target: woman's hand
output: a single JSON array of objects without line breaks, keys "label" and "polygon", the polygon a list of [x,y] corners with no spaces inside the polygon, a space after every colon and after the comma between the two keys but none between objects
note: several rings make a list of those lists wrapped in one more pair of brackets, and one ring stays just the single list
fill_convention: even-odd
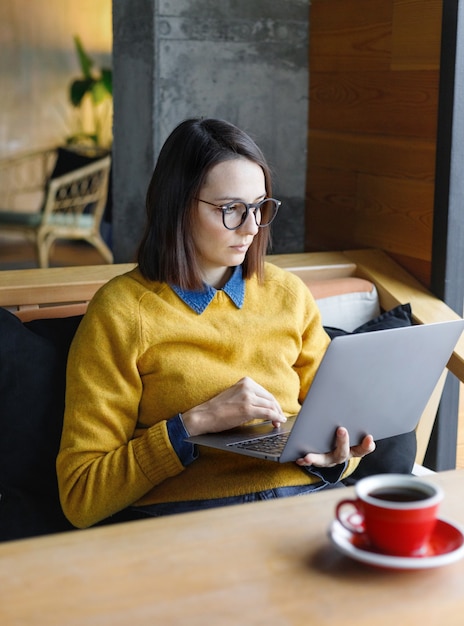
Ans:
[{"label": "woman's hand", "polygon": [[360,444],[356,446],[350,447],[349,436],[347,431],[344,427],[339,427],[336,432],[335,448],[329,453],[324,454],[314,453],[309,453],[303,457],[296,460],[297,464],[303,466],[331,467],[343,463],[352,458],[358,457],[361,458],[375,450],[375,443],[371,435],[365,436]]},{"label": "woman's hand", "polygon": [[285,422],[286,418],[274,396],[251,378],[245,377],[229,388],[202,404],[183,413],[182,417],[185,427],[191,436],[207,433],[225,431],[255,419],[264,420],[270,420],[275,428]]}]

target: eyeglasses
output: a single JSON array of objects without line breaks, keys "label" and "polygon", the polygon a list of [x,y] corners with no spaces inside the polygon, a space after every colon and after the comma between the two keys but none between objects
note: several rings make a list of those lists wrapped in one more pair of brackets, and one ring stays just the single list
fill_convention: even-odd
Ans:
[{"label": "eyeglasses", "polygon": [[266,198],[259,202],[248,204],[243,202],[234,201],[221,206],[215,204],[204,200],[198,199],[199,201],[221,210],[222,214],[223,224],[228,230],[236,230],[246,221],[249,211],[252,210],[255,218],[256,225],[261,228],[269,226],[277,215],[278,210],[281,205],[280,201],[273,198]]}]

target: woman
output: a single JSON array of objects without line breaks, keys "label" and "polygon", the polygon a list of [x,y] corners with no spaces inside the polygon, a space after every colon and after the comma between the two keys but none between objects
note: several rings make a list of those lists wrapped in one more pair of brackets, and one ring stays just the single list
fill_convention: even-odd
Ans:
[{"label": "woman", "polygon": [[73,341],[68,362],[66,410],[57,467],[62,509],[76,527],[86,527],[106,519],[133,519],[266,498],[306,493],[334,484],[354,470],[360,458],[375,448],[372,436],[351,449],[346,429],[337,429],[334,450],[328,454],[309,454],[293,463],[282,464],[195,446],[185,441],[186,436],[226,430],[253,420],[270,420],[277,426],[286,421],[286,416],[297,413],[329,342],[313,299],[298,277],[263,261],[269,240],[269,227],[281,203],[272,199],[270,172],[262,153],[249,136],[227,122],[211,119],[183,121],[171,134],[161,151],[147,194],[147,225],[138,253],[138,268],[109,282],[95,295]]}]

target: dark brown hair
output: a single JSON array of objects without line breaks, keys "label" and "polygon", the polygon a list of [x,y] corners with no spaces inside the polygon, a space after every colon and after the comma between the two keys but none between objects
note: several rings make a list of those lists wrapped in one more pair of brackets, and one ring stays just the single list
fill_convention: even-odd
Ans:
[{"label": "dark brown hair", "polygon": [[[196,201],[205,178],[213,166],[230,159],[244,157],[259,165],[263,169],[267,197],[272,195],[270,170],[260,149],[246,133],[226,121],[214,119],[189,119],[177,126],[167,139],[160,152],[148,189],[146,199],[147,222],[138,252],[139,269],[145,278],[177,285],[187,289],[201,289],[202,281],[192,237],[192,229],[195,217]],[[248,278],[256,273],[260,281],[263,274],[263,262],[270,240],[270,228],[260,228],[254,239],[243,262],[243,277]]]}]

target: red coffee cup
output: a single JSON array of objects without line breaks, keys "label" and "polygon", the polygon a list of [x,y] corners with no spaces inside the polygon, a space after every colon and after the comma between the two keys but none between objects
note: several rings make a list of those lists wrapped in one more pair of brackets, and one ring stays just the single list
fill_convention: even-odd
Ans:
[{"label": "red coffee cup", "polygon": [[437,519],[438,508],[443,498],[443,493],[440,487],[413,476],[397,474],[380,474],[360,480],[355,487],[356,499],[343,499],[336,505],[336,518],[348,530],[353,533],[364,534],[372,546],[383,553],[398,556],[419,556],[426,551],[428,541],[433,532]]}]

